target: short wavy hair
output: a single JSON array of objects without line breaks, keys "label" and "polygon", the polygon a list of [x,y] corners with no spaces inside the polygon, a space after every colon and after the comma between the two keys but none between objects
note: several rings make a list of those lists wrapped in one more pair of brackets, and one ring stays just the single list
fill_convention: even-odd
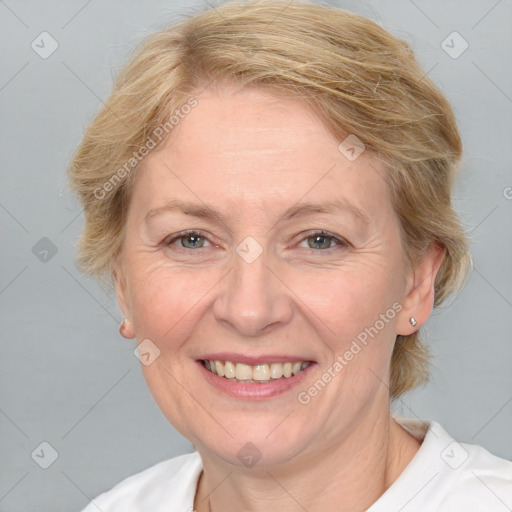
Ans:
[{"label": "short wavy hair", "polygon": [[[247,2],[231,2],[192,15],[167,29],[157,31],[146,38],[117,77],[110,97],[87,129],[69,168],[70,183],[83,205],[85,225],[78,247],[78,262],[83,272],[115,286],[115,264],[121,251],[132,182],[139,163],[151,148],[165,142],[173,127],[194,104],[195,98],[207,85],[226,81],[240,87],[259,87],[282,97],[299,99],[311,106],[341,142],[349,133],[357,136],[374,155],[386,164],[386,174],[391,200],[400,222],[404,253],[411,266],[418,262],[430,244],[435,243],[444,249],[444,259],[435,281],[435,308],[462,286],[471,262],[466,235],[451,201],[453,183],[461,157],[462,145],[451,105],[419,66],[409,45],[368,19],[340,9],[297,1],[290,3],[279,0],[254,0]],[[407,336],[397,335],[391,362],[390,393],[393,398],[429,379],[428,351],[418,332]]]}]

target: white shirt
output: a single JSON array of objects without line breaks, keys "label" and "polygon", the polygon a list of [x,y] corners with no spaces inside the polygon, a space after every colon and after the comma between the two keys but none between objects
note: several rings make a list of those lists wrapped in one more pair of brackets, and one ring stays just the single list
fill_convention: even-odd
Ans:
[{"label": "white shirt", "polygon": [[[480,446],[458,443],[437,423],[395,418],[398,423],[422,443],[420,449],[399,477],[366,512],[508,512],[512,511],[512,462],[496,457]],[[198,452],[176,457],[157,464],[124,480],[109,491],[100,495],[85,508],[83,512],[180,512],[192,512],[197,483],[202,469],[202,462]]]}]

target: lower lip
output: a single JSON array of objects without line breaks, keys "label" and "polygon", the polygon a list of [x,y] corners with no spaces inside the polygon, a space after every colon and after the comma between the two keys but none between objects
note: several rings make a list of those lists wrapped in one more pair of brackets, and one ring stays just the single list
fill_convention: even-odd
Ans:
[{"label": "lower lip", "polygon": [[197,361],[200,370],[210,384],[219,390],[235,398],[239,398],[253,400],[261,400],[271,398],[286,393],[298,385],[305,379],[316,363],[312,363],[306,368],[298,374],[288,378],[283,378],[259,384],[238,382],[235,380],[231,380],[217,375],[206,369],[201,361]]}]

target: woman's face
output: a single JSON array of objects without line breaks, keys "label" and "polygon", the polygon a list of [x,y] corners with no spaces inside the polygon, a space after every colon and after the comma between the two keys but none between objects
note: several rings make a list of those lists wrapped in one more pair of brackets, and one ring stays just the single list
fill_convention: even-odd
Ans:
[{"label": "woman's face", "polygon": [[[260,458],[259,464],[276,464],[294,457],[310,457],[332,446],[389,407],[388,387],[390,356],[404,311],[400,311],[409,283],[400,240],[399,225],[388,196],[381,164],[347,142],[344,148],[302,102],[281,100],[256,90],[224,91],[199,94],[197,106],[179,122],[166,145],[145,158],[135,180],[127,221],[119,277],[119,302],[141,345],[144,374],[152,394],[169,421],[201,450],[237,464]],[[220,370],[252,382],[241,382],[216,375],[206,368],[204,360],[221,360]],[[294,377],[278,376],[290,371],[290,363],[311,363]]]}]

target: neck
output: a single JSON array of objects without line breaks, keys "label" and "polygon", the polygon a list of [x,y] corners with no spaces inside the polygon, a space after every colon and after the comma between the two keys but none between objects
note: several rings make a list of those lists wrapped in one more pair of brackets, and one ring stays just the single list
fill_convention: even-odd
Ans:
[{"label": "neck", "polygon": [[255,512],[279,509],[283,512],[301,510],[329,512],[354,512],[367,510],[399,476],[416,453],[421,444],[392,420],[388,410],[381,420],[356,425],[342,441],[326,447],[312,456],[297,456],[287,463],[259,469],[255,466],[249,470],[242,470],[207,454],[202,455],[204,470],[199,480],[194,507],[197,512],[217,512],[236,509]]}]

